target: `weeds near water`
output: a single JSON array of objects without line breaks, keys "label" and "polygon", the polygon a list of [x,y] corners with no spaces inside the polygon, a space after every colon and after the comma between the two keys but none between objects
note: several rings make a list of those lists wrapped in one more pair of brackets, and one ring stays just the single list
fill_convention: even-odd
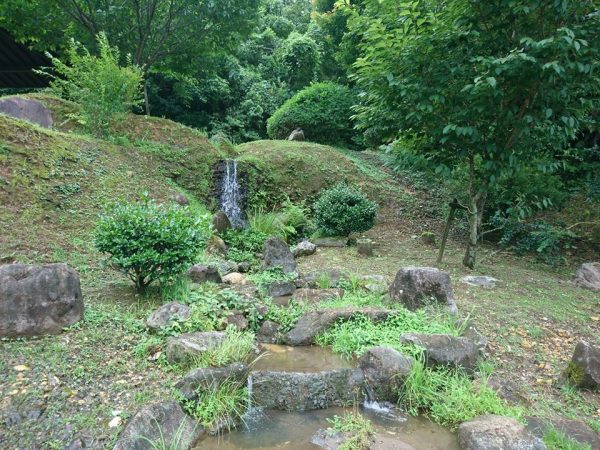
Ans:
[{"label": "weeds near water", "polygon": [[323,274],[319,275],[315,281],[316,285],[321,289],[328,289],[332,287],[332,281],[329,274],[327,273],[321,273]]},{"label": "weeds near water", "polygon": [[231,430],[246,412],[250,402],[249,393],[247,388],[242,382],[230,379],[222,383],[218,387],[214,386],[196,391],[197,396],[197,400],[183,400],[183,407],[186,412],[197,419],[202,425],[208,428],[218,428]]},{"label": "weeds near water", "polygon": [[340,450],[369,450],[371,443],[371,439],[374,434],[374,429],[370,421],[357,411],[354,411],[340,416],[335,415],[333,418],[327,420],[334,431],[342,433],[349,433],[350,437],[343,442],[338,448]]},{"label": "weeds near water", "polygon": [[159,432],[159,436],[156,440],[141,436],[141,439],[149,446],[151,450],[179,450],[188,446],[189,446],[188,430],[186,428],[187,423],[183,420],[170,440],[164,434],[161,426],[155,418],[154,420],[155,424]]},{"label": "weeds near water", "polygon": [[319,309],[341,308],[350,306],[355,307],[365,307],[367,306],[384,308],[384,299],[382,295],[357,290],[349,292],[347,290],[342,297],[336,297],[322,301],[319,305]]},{"label": "weeds near water", "polygon": [[251,332],[237,330],[230,326],[227,330],[227,335],[223,342],[213,348],[210,348],[206,351],[189,359],[183,364],[190,368],[207,367],[221,367],[237,361],[244,361],[251,352],[254,346],[255,335]]},{"label": "weeds near water", "polygon": [[273,304],[270,305],[267,313],[265,319],[273,321],[280,325],[280,332],[284,333],[292,329],[301,316],[310,311],[311,307],[303,302],[290,301],[289,305],[285,307]]},{"label": "weeds near water", "polygon": [[331,346],[333,351],[349,357],[362,355],[366,350],[372,347],[384,345],[406,353],[417,355],[421,352],[414,347],[401,344],[398,338],[404,333],[419,332],[431,334],[437,333],[457,335],[458,331],[454,319],[446,315],[440,315],[433,318],[422,310],[413,312],[405,309],[399,309],[382,322],[374,323],[366,316],[357,316],[348,321],[335,323],[335,325],[316,337],[315,342],[322,346]]},{"label": "weeds near water", "polygon": [[434,369],[425,367],[422,361],[417,361],[413,366],[410,373],[404,383],[400,396],[400,401],[411,415],[426,414],[434,421],[444,426],[455,427],[460,423],[466,421],[483,414],[496,414],[521,419],[525,412],[523,408],[510,406],[492,389],[486,384],[490,373],[484,373],[482,377],[477,380],[473,380],[463,372],[449,369]]}]

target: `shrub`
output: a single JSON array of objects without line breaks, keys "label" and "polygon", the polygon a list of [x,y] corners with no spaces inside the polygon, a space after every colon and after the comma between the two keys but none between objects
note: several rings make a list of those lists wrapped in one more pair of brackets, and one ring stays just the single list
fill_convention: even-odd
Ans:
[{"label": "shrub", "polygon": [[109,262],[118,270],[124,273],[133,281],[138,292],[144,292],[148,285],[157,280],[166,280],[182,273],[195,261],[209,236],[208,219],[205,215],[198,217],[191,214],[189,209],[174,205],[166,206],[158,204],[151,200],[146,195],[137,203],[126,202],[118,203],[109,208],[101,217],[94,232],[94,244],[100,252],[109,254]]},{"label": "shrub", "polygon": [[367,199],[359,189],[343,184],[339,184],[334,187],[324,191],[320,197],[315,203],[314,207],[315,211],[315,220],[317,227],[323,234],[333,236],[341,235],[345,236],[353,232],[363,232],[368,230],[373,227],[377,209],[376,204]]},{"label": "shrub", "polygon": [[66,51],[67,63],[48,54],[53,64],[55,73],[44,73],[52,78],[51,87],[58,95],[78,103],[81,108],[74,116],[85,128],[95,134],[102,135],[106,133],[112,124],[118,121],[129,111],[141,102],[141,85],[143,76],[141,69],[133,65],[128,57],[124,66],[120,66],[120,55],[118,49],[110,46],[105,33],[100,33],[97,37],[99,56],[94,56],[82,45],[72,39]]},{"label": "shrub", "polygon": [[239,230],[227,230],[222,237],[228,248],[229,249],[227,255],[228,259],[238,262],[249,262],[254,263],[257,261],[256,254],[263,252],[264,243],[269,236],[261,231],[250,228],[241,231]]},{"label": "shrub", "polygon": [[315,40],[308,36],[296,32],[292,32],[277,50],[276,57],[283,69],[285,79],[293,90],[297,90],[302,88],[307,85],[316,78],[320,62],[320,56],[319,47]]},{"label": "shrub", "polygon": [[355,98],[351,90],[347,87],[328,82],[315,84],[304,89],[287,101],[267,121],[267,133],[271,139],[286,139],[293,130],[299,127],[303,129],[306,139],[323,144],[346,146],[352,146],[355,135],[351,119],[352,113],[351,109],[355,102]]}]

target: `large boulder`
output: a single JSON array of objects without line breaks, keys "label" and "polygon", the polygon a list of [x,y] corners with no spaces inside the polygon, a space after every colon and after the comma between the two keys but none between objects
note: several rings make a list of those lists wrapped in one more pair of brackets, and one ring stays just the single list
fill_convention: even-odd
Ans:
[{"label": "large boulder", "polygon": [[32,265],[12,264],[0,266],[0,337],[6,337],[29,336],[60,333],[63,328],[75,324],[83,318],[84,309],[79,276],[76,271],[64,264]]},{"label": "large boulder", "polygon": [[112,450],[154,450],[157,444],[164,448],[190,449],[204,433],[202,425],[185,414],[180,405],[174,401],[150,404],[143,408],[131,418]]},{"label": "large boulder", "polygon": [[287,243],[278,237],[271,237],[264,243],[264,250],[263,252],[265,269],[279,267],[287,274],[296,272],[296,263],[293,255]]},{"label": "large boulder", "polygon": [[232,228],[232,225],[227,215],[223,211],[219,211],[213,215],[212,220],[212,227],[216,233],[220,234]]},{"label": "large boulder", "polygon": [[256,338],[258,342],[263,343],[273,344],[278,342],[278,338],[280,327],[280,325],[275,322],[268,320],[264,321],[258,331]]},{"label": "large boulder", "polygon": [[451,313],[456,314],[457,308],[455,303],[453,290],[450,279],[449,273],[435,268],[423,267],[405,267],[398,271],[394,280],[390,286],[389,292],[392,299],[401,301],[409,310],[415,310],[427,305],[432,299],[436,302],[447,306]]},{"label": "large boulder", "polygon": [[295,283],[288,281],[274,281],[267,285],[266,289],[268,297],[279,297],[291,295],[296,291],[296,287]]},{"label": "large boulder", "polygon": [[148,328],[156,330],[167,326],[174,321],[178,319],[183,320],[189,319],[192,311],[188,306],[175,302],[171,302],[162,306],[153,312],[147,319],[146,324]]},{"label": "large boulder", "polygon": [[358,369],[340,369],[313,373],[262,371],[255,371],[251,373],[254,405],[268,409],[273,409],[291,411],[300,411],[322,409],[329,407],[348,405],[360,400],[362,396],[362,385],[363,381],[362,372]]},{"label": "large boulder", "polygon": [[248,284],[248,281],[246,277],[242,274],[238,272],[233,272],[226,275],[222,278],[223,283],[233,285],[243,285]]},{"label": "large boulder", "polygon": [[592,262],[590,263],[585,263],[580,266],[576,272],[575,279],[575,284],[583,288],[584,288],[596,291],[600,291],[600,262]]},{"label": "large boulder", "polygon": [[169,362],[180,362],[201,354],[222,344],[226,337],[226,332],[195,332],[191,333],[186,333],[181,335],[167,338],[166,347],[166,357]]},{"label": "large boulder", "polygon": [[472,340],[465,337],[458,337],[442,334],[431,334],[411,333],[400,336],[400,341],[405,344],[411,344],[423,348],[423,354],[427,366],[431,367],[440,366],[461,367],[469,371],[475,370],[479,356],[479,350]]},{"label": "large boulder", "polygon": [[308,241],[304,240],[297,244],[292,250],[294,257],[298,257],[309,256],[313,255],[317,249],[316,245]]},{"label": "large boulder", "polygon": [[600,348],[581,340],[576,346],[574,353],[570,362],[565,371],[565,376],[568,382],[578,387],[585,389],[598,389],[600,386]]},{"label": "large boulder", "polygon": [[199,283],[212,282],[217,284],[222,282],[222,280],[217,267],[212,265],[200,264],[196,264],[191,267],[188,271],[188,275],[191,281],[195,283]]},{"label": "large boulder", "polygon": [[358,362],[359,367],[363,372],[367,389],[367,393],[371,401],[382,401],[382,400],[394,402],[398,400],[398,395],[405,379],[409,374],[414,362],[413,358],[406,356],[394,349],[380,346],[369,349],[361,356]]},{"label": "large boulder", "polygon": [[28,99],[20,97],[10,97],[8,98],[0,99],[0,113],[5,114],[11,117],[27,121],[41,126],[45,128],[52,128],[53,122],[50,110],[42,103],[36,100]]},{"label": "large boulder", "polygon": [[197,390],[202,389],[215,388],[219,386],[224,382],[228,380],[233,380],[241,382],[246,380],[248,373],[248,368],[244,363],[236,362],[224,367],[214,368],[198,368],[190,371],[179,381],[175,384],[175,388],[179,390],[183,397],[189,400],[193,400],[197,398]]},{"label": "large boulder", "polygon": [[327,329],[337,321],[341,319],[347,320],[355,316],[362,315],[367,317],[374,322],[381,322],[394,312],[385,309],[349,307],[338,309],[329,309],[311,312],[304,314],[297,322],[293,329],[288,332],[284,338],[284,342],[290,345],[310,345],[318,334]]},{"label": "large boulder", "polygon": [[472,420],[461,424],[458,429],[459,445],[462,450],[547,450],[546,445],[538,438],[529,433],[525,427],[515,419],[508,417],[492,415],[483,415]]},{"label": "large boulder", "polygon": [[305,140],[305,136],[303,130],[300,128],[295,128],[288,137],[287,141],[303,141]]}]

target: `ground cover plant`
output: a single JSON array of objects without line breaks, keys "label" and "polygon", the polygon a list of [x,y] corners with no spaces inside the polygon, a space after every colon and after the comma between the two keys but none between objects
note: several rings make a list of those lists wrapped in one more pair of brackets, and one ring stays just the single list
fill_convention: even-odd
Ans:
[{"label": "ground cover plant", "polygon": [[374,429],[369,419],[368,419],[356,411],[340,416],[336,415],[332,418],[328,420],[332,430],[342,433],[349,434],[349,436],[338,448],[342,450],[368,450],[371,446],[371,440],[374,434]]}]

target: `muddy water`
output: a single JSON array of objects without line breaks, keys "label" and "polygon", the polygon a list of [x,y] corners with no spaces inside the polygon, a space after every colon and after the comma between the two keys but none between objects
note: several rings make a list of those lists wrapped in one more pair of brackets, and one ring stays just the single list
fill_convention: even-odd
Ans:
[{"label": "muddy water", "polygon": [[333,353],[329,348],[314,346],[298,347],[270,344],[261,344],[263,353],[260,357],[253,365],[252,370],[263,370],[289,372],[316,372],[337,369],[354,367],[355,363],[351,360],[346,359],[337,354]]},{"label": "muddy water", "polygon": [[[351,409],[335,408],[298,413],[289,413],[278,411],[268,411],[264,413],[255,413],[239,430],[228,433],[218,437],[207,437],[197,445],[196,449],[217,450],[251,449],[272,450],[314,450],[320,448],[310,442],[311,438],[318,430],[329,426],[327,419],[351,411]],[[423,418],[407,418],[403,420],[389,420],[365,410],[360,411],[371,420],[377,432],[382,436],[410,444],[417,450],[459,450],[456,435],[445,429]]]},{"label": "muddy water", "polygon": [[[196,445],[196,450],[229,450],[240,449],[275,450],[313,450],[321,448],[309,442],[318,430],[329,427],[327,419],[350,412],[352,408],[330,408],[323,410],[300,412],[264,411],[252,410],[247,416],[239,429],[216,437],[206,437]],[[459,450],[456,435],[426,419],[409,417],[400,412],[368,409],[361,408],[361,412],[369,418],[380,436],[404,442],[411,445],[417,450]],[[262,344],[263,355],[253,364],[252,370],[286,371],[293,372],[316,372],[335,369],[355,367],[357,362],[340,357],[329,349],[315,346],[302,347]],[[384,447],[392,450],[394,447]]]}]

